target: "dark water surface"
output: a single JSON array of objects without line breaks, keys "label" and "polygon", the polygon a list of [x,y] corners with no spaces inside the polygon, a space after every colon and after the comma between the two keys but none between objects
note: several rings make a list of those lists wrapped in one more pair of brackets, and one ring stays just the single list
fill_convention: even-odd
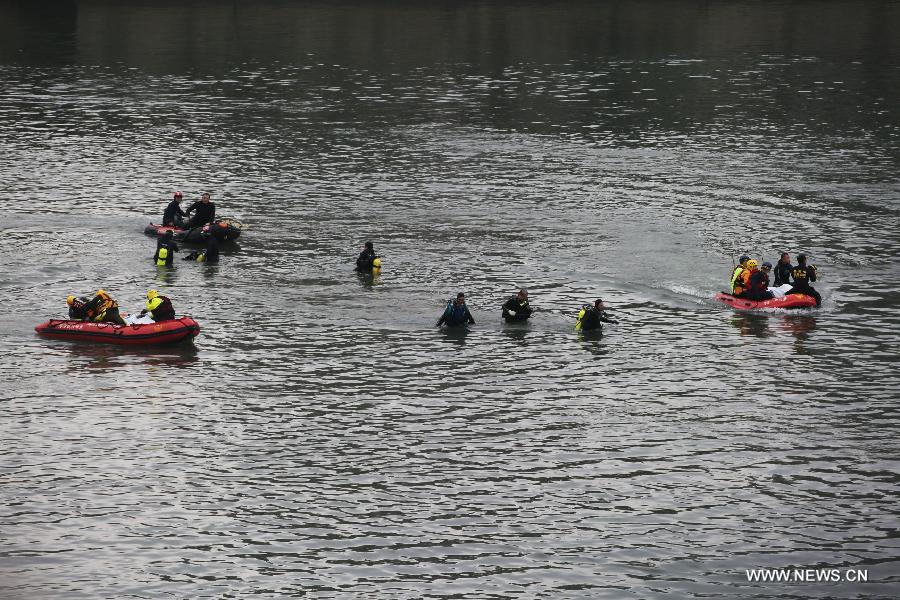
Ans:
[{"label": "dark water surface", "polygon": [[[888,598],[900,596],[898,293],[900,238],[900,3],[896,2],[491,2],[0,2],[0,377],[0,598]],[[128,350],[39,339],[33,325],[64,312],[64,297],[107,288],[128,312],[140,309],[146,289],[158,288],[203,327],[194,347]],[[824,307],[795,313],[741,314],[711,303],[740,251],[774,261],[780,251],[807,252],[820,271]],[[141,232],[176,188],[192,200],[208,189],[223,213],[245,221],[246,233],[214,266],[183,262],[159,272],[149,259],[155,243]],[[744,570],[765,567],[865,569],[869,583],[749,583]],[[576,308],[601,295],[621,322],[595,338],[573,332]],[[469,333],[446,334],[432,328],[445,300],[466,290],[477,324]],[[519,286],[527,286],[538,312],[527,326],[503,326],[498,306]],[[374,281],[352,272],[352,258],[370,238],[386,264]]]}]

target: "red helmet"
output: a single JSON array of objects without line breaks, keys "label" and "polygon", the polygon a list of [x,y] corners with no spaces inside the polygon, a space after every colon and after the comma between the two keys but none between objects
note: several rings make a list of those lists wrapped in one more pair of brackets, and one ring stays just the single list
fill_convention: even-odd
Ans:
[{"label": "red helmet", "polygon": [[175,191],[174,196],[175,197],[183,197],[183,193],[180,191]]}]

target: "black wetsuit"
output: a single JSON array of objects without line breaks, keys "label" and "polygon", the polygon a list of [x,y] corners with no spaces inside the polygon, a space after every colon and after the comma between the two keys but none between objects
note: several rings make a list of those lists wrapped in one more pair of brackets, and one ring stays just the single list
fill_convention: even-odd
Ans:
[{"label": "black wetsuit", "polygon": [[191,228],[204,225],[213,222],[215,218],[215,204],[211,201],[205,204],[201,201],[197,201],[190,206],[185,213],[186,216],[195,211],[196,211],[187,224],[187,228]]},{"label": "black wetsuit", "polygon": [[181,208],[180,203],[176,200],[172,200],[165,210],[163,216],[163,226],[176,226],[181,227],[184,223],[185,212]]},{"label": "black wetsuit", "polygon": [[611,323],[616,323],[616,321],[608,317],[604,311],[600,311],[593,307],[585,309],[585,313],[581,320],[581,329],[585,331],[598,329],[602,328],[602,322]]},{"label": "black wetsuit", "polygon": [[76,299],[69,308],[69,318],[73,320],[86,320],[86,313],[85,306],[89,299],[83,296],[82,298]]},{"label": "black wetsuit", "polygon": [[751,274],[748,285],[748,289],[738,296],[738,297],[756,301],[761,301],[773,298],[774,294],[770,291],[768,291],[769,277],[767,273],[761,270],[751,272]]},{"label": "black wetsuit", "polygon": [[774,287],[778,287],[782,285],[790,283],[790,273],[793,268],[790,262],[785,263],[778,261],[773,269],[774,279]]},{"label": "black wetsuit", "polygon": [[502,307],[502,317],[508,322],[524,321],[528,319],[532,313],[532,310],[527,299],[523,301],[519,301],[518,296],[511,296]]},{"label": "black wetsuit", "polygon": [[475,324],[474,320],[465,304],[460,306],[454,302],[449,302],[443,314],[437,322],[437,326],[445,324],[449,327],[454,327],[468,323]]},{"label": "black wetsuit", "polygon": [[161,238],[158,242],[155,254],[154,255],[154,261],[158,261],[159,257],[160,249],[164,248],[169,250],[165,259],[165,266],[171,266],[174,256],[174,252],[177,252],[179,249],[176,243],[170,239]]},{"label": "black wetsuit", "polygon": [[204,261],[210,263],[217,263],[219,260],[219,247],[217,238],[211,234],[207,240],[206,249],[204,253]]},{"label": "black wetsuit", "polygon": [[791,272],[793,283],[793,287],[786,294],[805,294],[813,297],[816,301],[816,307],[821,306],[821,295],[809,284],[816,281],[816,271],[815,267],[797,264]]},{"label": "black wetsuit", "polygon": [[356,261],[356,266],[355,270],[362,272],[368,272],[372,270],[374,261],[376,257],[374,250],[367,249],[362,251]]}]

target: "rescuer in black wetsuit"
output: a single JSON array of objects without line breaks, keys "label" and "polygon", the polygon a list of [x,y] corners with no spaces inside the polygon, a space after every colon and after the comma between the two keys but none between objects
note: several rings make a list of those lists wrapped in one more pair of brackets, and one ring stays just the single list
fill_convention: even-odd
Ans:
[{"label": "rescuer in black wetsuit", "polygon": [[815,299],[817,307],[821,306],[821,296],[809,283],[817,281],[817,268],[813,265],[807,266],[807,258],[805,254],[801,254],[797,256],[798,265],[791,270],[791,276],[793,280],[793,287],[786,294],[805,294],[811,296]]},{"label": "rescuer in black wetsuit", "polygon": [[215,218],[215,204],[211,201],[209,193],[203,193],[200,201],[193,203],[185,212],[186,216],[195,211],[196,211],[187,224],[188,229],[204,225],[213,222]]},{"label": "rescuer in black wetsuit", "polygon": [[781,254],[779,261],[776,264],[773,271],[774,279],[774,287],[778,287],[782,285],[790,283],[790,273],[793,268],[791,264],[789,254],[785,252]]},{"label": "rescuer in black wetsuit", "polygon": [[516,296],[510,297],[502,307],[502,318],[508,322],[525,321],[530,317],[533,311],[529,304],[528,297],[528,292],[524,289],[520,289]]},{"label": "rescuer in black wetsuit", "polygon": [[374,252],[373,243],[369,241],[364,244],[364,248],[356,260],[356,265],[355,270],[361,272],[371,272],[373,268],[374,262],[377,257]]},{"label": "rescuer in black wetsuit", "polygon": [[444,324],[450,327],[454,327],[467,324],[476,324],[465,303],[465,296],[463,292],[459,292],[457,296],[456,300],[448,303],[444,312],[435,325],[439,327]]},{"label": "rescuer in black wetsuit", "polygon": [[611,323],[615,324],[618,321],[613,320],[606,314],[604,305],[602,299],[596,299],[593,307],[585,305],[579,313],[576,325],[576,330],[588,331],[602,328],[602,322]]},{"label": "rescuer in black wetsuit", "polygon": [[153,258],[157,266],[171,266],[174,258],[174,253],[179,250],[178,245],[174,242],[172,230],[165,232],[163,237],[158,240],[156,251]]},{"label": "rescuer in black wetsuit", "polygon": [[172,226],[181,228],[185,224],[184,220],[185,214],[180,205],[183,198],[183,193],[177,190],[174,194],[173,200],[167,205],[163,215],[163,226]]},{"label": "rescuer in black wetsuit", "polygon": [[217,238],[213,235],[207,235],[206,244],[206,248],[202,251],[194,251],[185,256],[183,260],[194,260],[200,262],[215,263],[219,262],[219,243]]}]

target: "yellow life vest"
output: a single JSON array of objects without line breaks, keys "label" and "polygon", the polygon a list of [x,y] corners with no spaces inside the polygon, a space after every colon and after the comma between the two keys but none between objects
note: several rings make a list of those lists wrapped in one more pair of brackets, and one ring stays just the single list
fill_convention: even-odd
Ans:
[{"label": "yellow life vest", "polygon": [[169,251],[168,248],[162,247],[158,251],[157,256],[157,260],[156,262],[157,266],[165,266],[169,255]]},{"label": "yellow life vest", "polygon": [[576,324],[575,326],[575,330],[582,330],[582,320],[586,313],[587,308],[582,308],[579,312],[577,318]]},{"label": "yellow life vest", "polygon": [[742,265],[738,265],[734,270],[731,278],[730,283],[733,295],[737,295],[743,292],[743,288],[741,285],[743,275],[746,270]]},{"label": "yellow life vest", "polygon": [[155,296],[154,298],[150,299],[146,302],[146,308],[148,312],[152,312],[163,303],[163,299],[159,296]]}]

